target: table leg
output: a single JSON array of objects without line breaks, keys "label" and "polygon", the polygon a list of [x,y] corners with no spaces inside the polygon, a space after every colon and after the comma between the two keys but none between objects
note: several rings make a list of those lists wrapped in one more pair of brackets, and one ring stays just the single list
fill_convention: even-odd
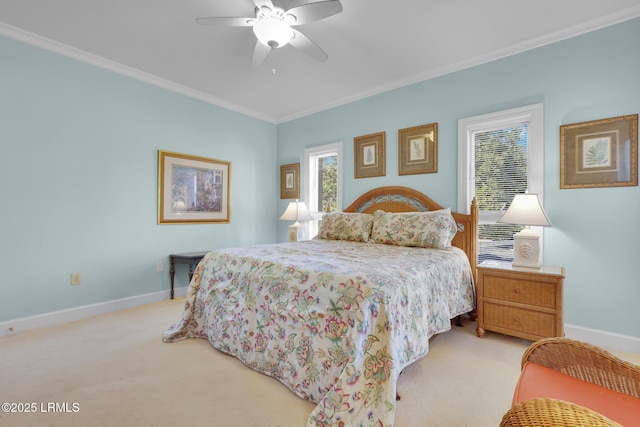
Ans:
[{"label": "table leg", "polygon": [[173,258],[171,258],[170,263],[170,270],[169,270],[171,286],[171,294],[170,292],[171,299],[174,299],[174,286],[175,268],[175,264]]},{"label": "table leg", "polygon": [[189,280],[189,285],[193,277],[194,271],[194,266],[197,266],[197,264],[194,264],[193,262],[189,264],[189,274],[188,272]]}]

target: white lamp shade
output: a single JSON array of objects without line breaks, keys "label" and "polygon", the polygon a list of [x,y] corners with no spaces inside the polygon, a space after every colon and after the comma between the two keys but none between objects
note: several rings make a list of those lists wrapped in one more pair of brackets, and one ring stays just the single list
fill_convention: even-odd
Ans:
[{"label": "white lamp shade", "polygon": [[267,46],[274,48],[281,47],[289,43],[289,42],[294,36],[292,29],[281,19],[272,16],[258,21],[253,26],[254,33],[260,42]]},{"label": "white lamp shade", "polygon": [[541,204],[538,194],[532,193],[527,193],[523,194],[517,194],[509,207],[502,217],[496,222],[500,223],[515,224],[530,226],[550,226],[552,225],[548,217]]},{"label": "white lamp shade", "polygon": [[305,221],[314,219],[307,208],[304,202],[294,201],[296,202],[290,202],[287,208],[280,218],[280,220],[299,221]]}]

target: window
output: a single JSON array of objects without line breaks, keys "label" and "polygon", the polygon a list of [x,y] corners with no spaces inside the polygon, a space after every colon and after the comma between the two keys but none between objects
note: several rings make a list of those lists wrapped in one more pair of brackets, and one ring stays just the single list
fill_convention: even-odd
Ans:
[{"label": "window", "polygon": [[305,170],[307,174],[307,179],[306,198],[310,212],[316,220],[308,221],[307,230],[308,236],[312,237],[316,235],[318,231],[319,222],[324,212],[328,210],[334,211],[341,210],[342,206],[342,142],[340,142],[309,148],[305,150]]},{"label": "window", "polygon": [[[467,212],[474,196],[477,200],[479,209],[479,261],[492,260],[513,261],[513,234],[521,230],[522,226],[495,223],[513,200],[514,195],[527,191],[538,194],[543,201],[543,107],[541,103],[528,106],[462,119],[458,121],[459,155],[458,204],[460,210]],[[536,233],[542,235],[541,227],[536,227]]]}]

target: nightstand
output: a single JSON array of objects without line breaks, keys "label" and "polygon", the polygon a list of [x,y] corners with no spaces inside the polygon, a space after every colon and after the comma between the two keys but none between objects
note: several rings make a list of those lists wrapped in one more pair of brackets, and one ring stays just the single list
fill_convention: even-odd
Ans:
[{"label": "nightstand", "polygon": [[477,269],[477,336],[482,337],[487,330],[535,341],[547,337],[564,337],[563,324],[563,283],[565,275],[564,267],[544,266],[539,269],[512,267],[510,263],[486,262],[479,265]]}]

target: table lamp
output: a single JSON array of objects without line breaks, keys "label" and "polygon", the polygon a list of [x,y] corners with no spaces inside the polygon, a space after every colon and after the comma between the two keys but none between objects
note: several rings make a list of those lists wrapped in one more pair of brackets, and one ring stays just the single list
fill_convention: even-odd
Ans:
[{"label": "table lamp", "polygon": [[307,208],[304,202],[300,202],[297,200],[294,202],[290,202],[287,208],[280,218],[282,220],[295,221],[295,223],[289,226],[289,241],[294,242],[299,240],[303,237],[300,234],[301,225],[299,221],[305,221],[314,219]]},{"label": "table lamp", "polygon": [[538,194],[532,193],[516,194],[505,214],[496,222],[500,223],[524,225],[524,229],[514,235],[514,260],[512,265],[516,267],[540,268],[542,264],[541,260],[540,241],[540,236],[534,233],[529,226],[551,226],[551,223],[541,204]]}]

